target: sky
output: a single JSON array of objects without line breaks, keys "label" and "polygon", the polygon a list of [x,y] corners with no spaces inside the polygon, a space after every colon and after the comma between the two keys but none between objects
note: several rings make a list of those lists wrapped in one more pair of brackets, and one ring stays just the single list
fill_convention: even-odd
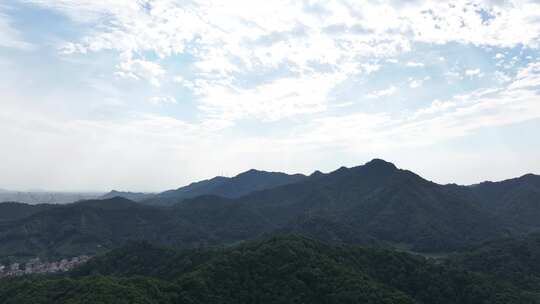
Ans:
[{"label": "sky", "polygon": [[251,168],[292,173],[328,172],[343,166],[356,166],[378,157],[439,183],[471,184],[486,180],[500,180],[540,171],[540,1],[477,0],[473,1],[368,1],[354,0],[292,1],[226,0],[4,0],[0,4],[0,188],[21,190],[34,188],[65,191],[104,191],[108,190],[155,191],[176,188],[190,182],[219,175],[232,176]]}]

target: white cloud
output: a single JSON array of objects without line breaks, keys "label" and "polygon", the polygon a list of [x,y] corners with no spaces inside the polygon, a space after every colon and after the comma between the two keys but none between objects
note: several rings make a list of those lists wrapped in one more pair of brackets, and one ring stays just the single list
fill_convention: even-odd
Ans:
[{"label": "white cloud", "polygon": [[[407,50],[411,39],[421,41],[440,43],[453,41],[503,47],[520,44],[538,46],[539,26],[534,20],[538,17],[538,4],[534,2],[525,2],[508,5],[493,5],[489,2],[475,1],[456,1],[450,6],[446,2],[418,1],[405,6],[390,5],[383,3],[359,1],[316,1],[307,5],[291,1],[274,1],[270,4],[260,1],[229,1],[225,4],[218,1],[203,1],[181,2],[165,0],[135,2],[126,0],[109,1],[71,0],[26,0],[64,13],[79,22],[103,22],[104,29],[80,41],[78,45],[88,50],[112,49],[125,50],[152,50],[163,56],[186,52],[186,43],[194,43],[197,47],[193,50],[196,55],[206,55],[199,58],[204,68],[219,68],[204,64],[208,62],[221,63],[223,69],[228,70],[237,66],[229,56],[241,58],[248,68],[259,64],[268,65],[276,64],[287,58],[296,64],[302,65],[312,60],[328,63],[336,63],[344,57],[369,53],[377,55]],[[489,22],[485,22],[478,11],[482,10],[493,17]],[[115,22],[108,26],[105,22],[110,19]],[[317,11],[309,7],[319,7]]]},{"label": "white cloud", "polygon": [[508,75],[505,73],[501,71],[495,71],[493,75],[494,75],[495,80],[500,83],[505,83],[513,79]]},{"label": "white cloud", "polygon": [[149,102],[155,105],[174,104],[178,103],[177,102],[177,101],[174,97],[170,96],[158,96],[150,98]]},{"label": "white cloud", "polygon": [[151,85],[158,87],[160,86],[160,80],[165,74],[165,70],[158,64],[154,62],[140,59],[132,59],[130,58],[125,61],[121,62],[119,66],[119,70],[116,74],[121,77],[137,79],[144,79],[148,81]]},{"label": "white cloud", "polygon": [[422,80],[414,79],[409,82],[409,87],[412,88],[417,88],[422,86],[423,82]]},{"label": "white cloud", "polygon": [[271,121],[289,117],[300,114],[321,112],[326,109],[328,95],[335,85],[343,80],[345,75],[339,74],[306,75],[299,78],[282,78],[273,82],[265,83],[251,89],[245,89],[226,85],[210,84],[202,81],[196,89],[201,96],[201,110],[212,117],[231,120],[235,120],[243,118],[254,118]]},{"label": "white cloud", "polygon": [[180,75],[178,75],[174,77],[173,80],[175,83],[179,83],[181,84],[185,82],[186,80]]},{"label": "white cloud", "polygon": [[540,87],[540,62],[534,62],[529,64],[524,68],[520,69],[517,74],[514,81],[508,87],[513,90],[521,90],[532,89]]},{"label": "white cloud", "polygon": [[417,79],[409,78],[409,87],[414,89],[423,86],[424,82],[431,79],[431,77],[429,76],[427,76],[421,79]]},{"label": "white cloud", "polygon": [[367,63],[365,64],[361,64],[361,66],[365,73],[369,75],[370,74],[377,71],[381,68],[381,65],[377,64],[371,64]]},{"label": "white cloud", "polygon": [[414,112],[414,114],[407,118],[410,120],[414,120],[420,117],[427,115],[437,114],[448,110],[449,109],[453,108],[457,105],[455,101],[441,101],[437,99],[436,99],[427,107],[418,110]]},{"label": "white cloud", "polygon": [[392,127],[393,120],[386,114],[352,113],[346,115],[326,117],[314,120],[311,124],[293,134],[292,143],[293,137],[299,144],[314,145],[333,145],[339,147],[359,147],[361,145],[371,148],[376,146],[380,146],[381,142],[380,134],[382,130]]},{"label": "white cloud", "polygon": [[[538,17],[540,4],[535,1],[503,2],[497,4],[490,1],[454,1],[451,6],[445,1],[421,1],[419,5],[413,8],[405,18],[410,22],[409,26],[415,34],[415,39],[419,41],[437,43],[445,43],[453,41],[485,46],[510,47],[520,44],[535,48],[539,46],[539,24],[535,21]],[[491,17],[488,21],[484,20],[481,11]]]},{"label": "white cloud", "polygon": [[365,96],[368,98],[373,99],[391,96],[395,94],[397,92],[397,88],[393,85],[385,89],[379,90],[374,91]]},{"label": "white cloud", "polygon": [[480,69],[469,69],[465,70],[465,75],[471,77],[483,77],[484,74],[482,73]]},{"label": "white cloud", "polygon": [[[317,112],[327,108],[327,99],[314,97],[314,103],[305,101],[311,94],[305,89],[295,91],[287,87],[279,97],[266,92],[273,86],[283,89],[283,83],[305,83],[307,79],[322,79],[339,75],[340,81],[361,73],[369,74],[378,70],[381,62],[394,62],[399,55],[411,50],[411,44],[421,42],[440,44],[450,42],[498,47],[510,47],[520,44],[532,48],[539,47],[540,23],[534,21],[540,18],[540,4],[532,2],[497,4],[491,1],[455,1],[450,5],[444,1],[414,1],[404,5],[382,1],[318,1],[302,2],[285,0],[267,1],[185,1],[165,0],[143,1],[117,0],[23,0],[63,13],[76,22],[92,25],[94,29],[81,38],[64,45],[64,52],[73,54],[113,50],[119,53],[118,75],[135,79],[143,79],[158,87],[170,76],[173,82],[179,82],[160,65],[160,60],[173,56],[188,54],[193,60],[190,69],[194,74],[193,78],[179,83],[195,91],[201,109],[212,116],[218,113],[228,113],[227,117],[234,119],[256,116],[268,120],[300,114]],[[337,83],[333,81],[319,90],[326,98]],[[258,78],[259,73],[278,74],[280,79],[266,79]],[[406,66],[423,67],[424,63],[409,61]],[[384,96],[394,91],[384,91],[371,94]],[[416,87],[421,84],[415,81],[410,87]],[[247,83],[245,79],[261,79]],[[482,77],[481,73],[467,75]],[[153,57],[145,57],[145,53],[151,53]],[[253,92],[264,92],[261,97]],[[282,98],[296,95],[305,97]],[[257,101],[261,110],[255,110]],[[246,102],[246,96],[254,101]]]},{"label": "white cloud", "polygon": [[425,65],[424,63],[418,62],[410,61],[406,63],[406,66],[409,67],[424,67]]}]

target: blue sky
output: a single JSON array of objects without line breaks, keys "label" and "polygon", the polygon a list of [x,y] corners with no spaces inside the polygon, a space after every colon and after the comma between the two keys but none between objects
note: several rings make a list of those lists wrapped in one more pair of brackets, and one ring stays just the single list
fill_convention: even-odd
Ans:
[{"label": "blue sky", "polygon": [[124,190],[159,191],[217,175],[233,175],[250,168],[276,171],[310,173],[315,170],[331,171],[339,167],[359,165],[373,158],[383,158],[437,182],[467,184],[540,172],[540,3],[536,1],[312,1],[42,0],[13,0],[0,3],[0,132],[2,168],[0,187],[15,189],[38,188],[60,190]]}]

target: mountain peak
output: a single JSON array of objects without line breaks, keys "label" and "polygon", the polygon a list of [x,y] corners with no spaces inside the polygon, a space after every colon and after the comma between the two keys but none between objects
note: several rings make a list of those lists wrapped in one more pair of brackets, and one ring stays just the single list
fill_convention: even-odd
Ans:
[{"label": "mountain peak", "polygon": [[397,168],[394,164],[381,159],[376,158],[370,161],[363,165],[366,167],[386,169],[389,169],[396,170]]},{"label": "mountain peak", "polygon": [[318,170],[315,171],[309,176],[314,177],[319,177],[324,175],[325,174]]},{"label": "mountain peak", "polygon": [[540,178],[540,175],[536,175],[531,173],[527,173],[529,174],[526,174],[520,177],[522,179],[535,179]]},{"label": "mountain peak", "polygon": [[248,170],[243,172],[235,176],[235,177],[250,176],[254,176],[259,175],[263,173],[267,173],[267,172],[255,169],[250,169]]}]

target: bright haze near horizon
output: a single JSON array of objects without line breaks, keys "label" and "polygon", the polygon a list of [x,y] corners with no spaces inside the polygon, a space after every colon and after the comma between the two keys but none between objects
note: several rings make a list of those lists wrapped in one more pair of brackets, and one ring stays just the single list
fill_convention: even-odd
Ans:
[{"label": "bright haze near horizon", "polygon": [[138,191],[160,191],[218,175],[230,176],[251,168],[292,173],[310,173],[315,170],[330,171],[342,166],[357,166],[373,158],[382,158],[439,183],[471,184],[485,180],[498,180],[540,171],[540,3],[536,1],[292,1],[59,0],[12,0],[0,2],[0,187],[13,190],[34,188],[69,191],[105,191],[111,189]]}]

